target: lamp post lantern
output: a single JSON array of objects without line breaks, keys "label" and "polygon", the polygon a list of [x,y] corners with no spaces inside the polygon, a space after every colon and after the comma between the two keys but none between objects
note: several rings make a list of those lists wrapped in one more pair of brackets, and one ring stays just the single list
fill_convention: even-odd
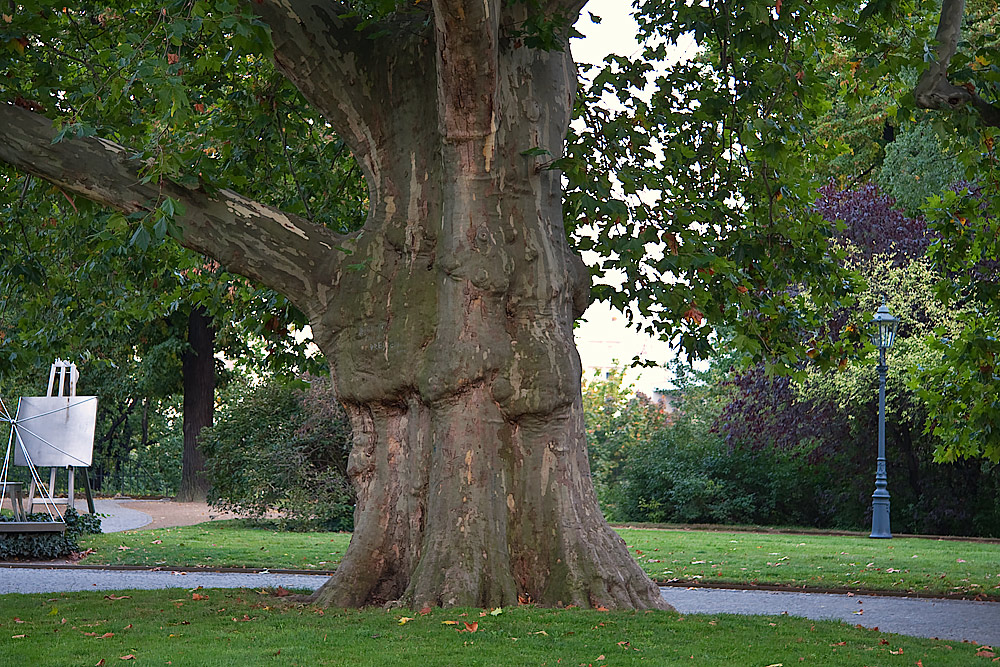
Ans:
[{"label": "lamp post lantern", "polygon": [[892,537],[890,529],[890,496],[887,490],[887,482],[885,448],[885,393],[887,368],[886,353],[894,342],[899,320],[889,313],[888,306],[884,304],[877,310],[871,323],[872,327],[871,336],[872,341],[879,351],[879,360],[878,369],[880,381],[879,390],[879,410],[877,462],[875,480],[875,489],[872,499],[872,529],[870,537],[890,539]]}]

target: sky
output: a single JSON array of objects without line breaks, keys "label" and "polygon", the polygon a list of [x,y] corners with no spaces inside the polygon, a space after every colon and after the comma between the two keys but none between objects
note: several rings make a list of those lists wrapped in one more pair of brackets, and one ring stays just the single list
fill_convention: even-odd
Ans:
[{"label": "sky", "polygon": [[[617,362],[627,365],[636,355],[664,365],[675,357],[667,344],[639,333],[627,327],[625,315],[604,303],[593,303],[587,311],[576,332],[576,340],[584,369],[584,378],[589,379]],[[626,0],[591,0],[584,9],[575,28],[586,36],[572,41],[571,48],[577,62],[598,64],[611,52],[621,55],[632,55],[640,48],[635,40],[636,25],[630,14],[630,3]],[[637,390],[650,395],[657,389],[671,387],[672,374],[665,368],[630,369],[626,374],[626,379],[635,385]],[[590,13],[600,17],[602,22],[598,25],[590,20]]]}]

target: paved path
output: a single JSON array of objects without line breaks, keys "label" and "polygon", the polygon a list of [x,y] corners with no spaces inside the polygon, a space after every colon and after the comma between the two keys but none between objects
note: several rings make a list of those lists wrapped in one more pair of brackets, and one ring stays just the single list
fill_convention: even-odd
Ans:
[{"label": "paved path", "polygon": [[[137,529],[152,522],[152,517],[144,512],[124,507],[114,500],[106,499],[94,499],[95,513],[102,515],[101,522],[102,532],[107,533]],[[86,504],[76,503],[78,510]]]},{"label": "paved path", "polygon": [[257,573],[224,573],[134,570],[104,570],[80,566],[71,568],[10,568],[0,567],[0,594],[13,593],[48,593],[96,590],[108,590],[186,588],[253,588],[282,586],[290,588],[315,590],[327,580],[327,575],[304,575]]},{"label": "paved path", "polygon": [[857,595],[759,591],[695,588],[662,587],[663,597],[681,613],[732,613],[762,615],[788,614],[817,620],[834,619],[871,628],[878,627],[880,631],[923,637],[973,641],[1000,647],[1000,602],[985,602]]}]

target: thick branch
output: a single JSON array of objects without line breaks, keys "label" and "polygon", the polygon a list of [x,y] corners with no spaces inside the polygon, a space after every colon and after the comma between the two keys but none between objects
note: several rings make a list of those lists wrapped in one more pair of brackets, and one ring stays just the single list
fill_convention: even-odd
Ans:
[{"label": "thick branch", "polygon": [[320,3],[315,0],[267,0],[251,5],[272,31],[275,64],[331,124],[350,149],[364,170],[370,186],[377,187],[381,177],[380,154],[391,128],[391,116],[405,110],[415,115],[427,113],[426,89],[433,82],[423,68],[429,54],[427,30],[419,14],[405,14],[377,23],[364,24],[342,3],[333,1]]},{"label": "thick branch", "polygon": [[56,132],[51,121],[46,117],[0,102],[0,160],[52,183],[66,191],[128,214],[153,209],[162,198],[171,197],[181,202],[187,211],[176,219],[183,231],[182,245],[215,258],[229,270],[259,281],[286,295],[308,314],[308,299],[315,293],[314,276],[320,266],[325,272],[344,255],[337,250],[350,240],[324,227],[245,198],[227,189],[211,195],[201,189],[189,189],[170,182],[142,184],[138,175],[141,164],[129,158],[130,150],[104,139],[68,139],[52,144]]},{"label": "thick branch", "polygon": [[437,79],[440,131],[446,141],[453,143],[480,142],[493,134],[496,128],[495,98],[497,93],[499,22],[500,0],[433,0],[437,53]]},{"label": "thick branch", "polygon": [[918,107],[929,109],[946,110],[958,110],[971,103],[985,124],[992,126],[1000,126],[1000,109],[980,97],[972,87],[956,86],[948,80],[948,70],[961,36],[961,26],[964,13],[964,0],[943,0],[939,24],[936,35],[938,44],[937,57],[922,73],[915,88],[914,93]]}]

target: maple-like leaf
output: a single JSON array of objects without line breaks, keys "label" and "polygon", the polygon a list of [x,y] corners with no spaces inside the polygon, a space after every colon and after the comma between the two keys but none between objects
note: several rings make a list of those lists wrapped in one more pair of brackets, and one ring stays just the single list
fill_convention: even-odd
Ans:
[{"label": "maple-like leaf", "polygon": [[692,303],[687,311],[685,311],[682,316],[684,319],[699,325],[701,324],[704,318],[704,314],[698,309],[695,303]]},{"label": "maple-like leaf", "polygon": [[399,625],[403,625],[409,622],[409,621],[416,620],[412,617],[404,617],[406,616],[399,618]]},{"label": "maple-like leaf", "polygon": [[192,600],[208,600],[210,596],[206,595],[205,595],[195,592],[196,593],[192,593]]},{"label": "maple-like leaf", "polygon": [[458,630],[461,632],[468,632],[473,633],[478,630],[478,622],[471,622],[473,623],[464,622],[464,630]]}]

